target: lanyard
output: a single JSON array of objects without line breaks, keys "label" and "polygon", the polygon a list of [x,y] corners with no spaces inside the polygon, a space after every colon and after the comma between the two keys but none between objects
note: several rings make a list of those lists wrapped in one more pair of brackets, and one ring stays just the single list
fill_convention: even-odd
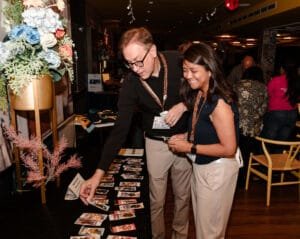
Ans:
[{"label": "lanyard", "polygon": [[196,124],[199,118],[201,112],[205,103],[206,99],[204,98],[199,110],[199,105],[201,101],[202,97],[202,92],[199,90],[197,95],[193,110],[192,121],[192,127],[189,139],[191,143],[192,142],[193,143],[195,139],[195,132]]},{"label": "lanyard", "polygon": [[140,78],[140,80],[142,84],[146,90],[160,107],[161,107],[162,111],[164,111],[164,106],[167,98],[168,88],[168,70],[166,60],[163,54],[159,53],[164,69],[163,87],[163,99],[162,103],[157,95],[149,85],[146,81]]}]

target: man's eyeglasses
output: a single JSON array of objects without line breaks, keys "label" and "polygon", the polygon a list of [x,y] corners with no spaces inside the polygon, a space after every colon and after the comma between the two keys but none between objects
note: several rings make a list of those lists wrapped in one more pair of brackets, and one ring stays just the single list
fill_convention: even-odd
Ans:
[{"label": "man's eyeglasses", "polygon": [[124,63],[127,68],[133,69],[134,66],[142,68],[140,67],[144,67],[144,62],[152,46],[151,45],[145,54],[142,60],[133,62],[129,62],[125,61]]}]

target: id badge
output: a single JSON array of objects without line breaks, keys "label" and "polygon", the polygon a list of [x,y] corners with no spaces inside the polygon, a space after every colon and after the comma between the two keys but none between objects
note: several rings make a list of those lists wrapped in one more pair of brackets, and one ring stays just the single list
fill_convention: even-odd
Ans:
[{"label": "id badge", "polygon": [[155,116],[154,119],[152,128],[155,129],[170,129],[170,126],[167,124],[166,123],[164,119],[168,112],[166,111],[164,111],[160,113],[160,116]]}]

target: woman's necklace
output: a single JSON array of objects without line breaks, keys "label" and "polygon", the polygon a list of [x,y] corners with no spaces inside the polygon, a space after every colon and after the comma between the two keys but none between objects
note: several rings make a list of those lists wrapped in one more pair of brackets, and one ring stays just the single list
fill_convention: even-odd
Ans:
[{"label": "woman's necklace", "polygon": [[[201,112],[206,101],[206,97],[202,97],[202,91],[199,90],[197,95],[196,98],[193,110],[192,121],[191,133],[190,134],[189,141],[193,143],[195,139],[195,132],[196,124],[199,118]],[[199,109],[199,105],[200,103],[202,98],[203,98],[202,104],[201,105]]]}]

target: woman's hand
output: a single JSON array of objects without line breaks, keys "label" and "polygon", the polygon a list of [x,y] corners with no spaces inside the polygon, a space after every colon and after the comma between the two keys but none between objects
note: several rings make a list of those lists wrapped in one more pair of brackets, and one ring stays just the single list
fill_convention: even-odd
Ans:
[{"label": "woman's hand", "polygon": [[187,141],[187,134],[179,134],[171,137],[168,141],[168,145],[170,149],[172,152],[181,153],[189,153],[191,149],[192,144],[191,143]]},{"label": "woman's hand", "polygon": [[170,109],[165,117],[165,122],[171,127],[175,125],[181,117],[183,113],[187,110],[186,106],[182,103],[179,103],[175,105]]},{"label": "woman's hand", "polygon": [[92,199],[94,196],[96,189],[100,183],[102,178],[104,174],[104,171],[100,169],[97,169],[93,176],[84,182],[81,187],[80,192],[80,198],[86,206],[87,205],[92,201]]}]

